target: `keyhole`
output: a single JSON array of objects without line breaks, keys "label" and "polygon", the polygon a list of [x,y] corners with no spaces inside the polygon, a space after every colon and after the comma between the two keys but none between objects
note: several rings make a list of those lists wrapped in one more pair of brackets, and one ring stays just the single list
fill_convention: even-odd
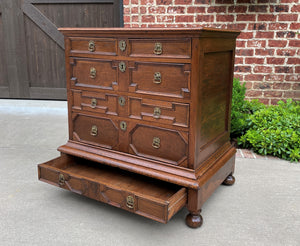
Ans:
[{"label": "keyhole", "polygon": [[121,121],[123,122],[120,122],[120,126],[121,130],[126,131],[127,127],[127,123],[125,121]]}]

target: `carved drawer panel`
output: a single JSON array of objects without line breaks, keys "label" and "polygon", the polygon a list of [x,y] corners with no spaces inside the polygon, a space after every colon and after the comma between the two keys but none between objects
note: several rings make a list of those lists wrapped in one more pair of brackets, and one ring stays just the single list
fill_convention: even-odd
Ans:
[{"label": "carved drawer panel", "polygon": [[72,68],[71,85],[72,87],[76,86],[80,86],[94,88],[105,89],[110,90],[114,90],[117,83],[117,67],[114,61],[106,60],[95,60],[79,59],[71,58],[70,60]]},{"label": "carved drawer panel", "polygon": [[131,131],[129,134],[130,153],[143,157],[166,162],[176,165],[185,166],[187,165],[188,147],[188,132],[182,132],[161,128],[137,124]]},{"label": "carved drawer panel", "polygon": [[94,38],[90,37],[92,38],[71,38],[70,43],[71,41],[71,51],[70,49],[71,54],[81,53],[101,55],[116,55],[117,53],[117,41],[116,39],[104,38]]},{"label": "carved drawer panel", "polygon": [[73,140],[88,144],[96,145],[102,147],[110,149],[117,149],[118,143],[118,128],[114,122],[111,119],[102,117],[94,117],[86,115],[80,114],[75,114],[75,112],[72,116],[73,134]]},{"label": "carved drawer panel", "polygon": [[118,115],[118,96],[116,95],[99,92],[84,91],[76,90],[72,90],[73,102],[72,108],[91,112],[95,112],[104,114],[113,115]]},{"label": "carved drawer panel", "polygon": [[129,39],[129,48],[130,46],[129,56],[140,57],[159,57],[182,58],[191,58],[191,39],[187,38],[185,39]]},{"label": "carved drawer panel", "polygon": [[171,97],[188,98],[190,97],[190,72],[191,68],[190,64],[163,63],[132,62],[130,62],[129,65],[130,71],[129,80],[129,91],[138,93],[165,96]]},{"label": "carved drawer panel", "polygon": [[187,202],[187,192],[185,188],[139,175],[127,172],[120,169],[112,168],[102,164],[93,162],[67,155],[63,155],[60,157],[52,160],[38,166],[39,178],[40,180],[56,186],[88,197],[126,210],[152,219],[163,223],[167,223],[175,213],[179,211]]},{"label": "carved drawer panel", "polygon": [[177,126],[188,127],[189,123],[189,104],[185,104],[172,102],[168,101],[161,101],[149,99],[141,98],[137,98],[129,97],[129,117],[131,118],[140,119],[148,121],[160,122],[160,123],[172,125]]}]

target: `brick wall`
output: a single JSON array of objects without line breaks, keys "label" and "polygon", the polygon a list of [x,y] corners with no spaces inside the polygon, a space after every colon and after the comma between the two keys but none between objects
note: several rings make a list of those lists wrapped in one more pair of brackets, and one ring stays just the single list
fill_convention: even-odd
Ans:
[{"label": "brick wall", "polygon": [[275,104],[279,99],[292,98],[300,100],[300,33],[300,16],[299,18],[300,7],[299,0],[123,0],[124,8],[124,27],[188,27],[207,26],[212,27],[238,29],[242,32],[237,41],[235,74],[241,81],[246,82],[247,92],[247,99],[259,98],[263,102],[267,104]]}]

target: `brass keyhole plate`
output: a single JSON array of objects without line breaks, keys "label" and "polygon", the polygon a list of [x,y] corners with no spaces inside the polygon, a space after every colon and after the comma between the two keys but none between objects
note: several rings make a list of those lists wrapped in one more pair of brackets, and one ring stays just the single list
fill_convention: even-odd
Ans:
[{"label": "brass keyhole plate", "polygon": [[126,47],[126,41],[122,40],[119,42],[119,47],[121,51],[125,51]]},{"label": "brass keyhole plate", "polygon": [[90,42],[89,40],[88,49],[90,52],[94,52],[95,50],[95,43],[92,39]]},{"label": "brass keyhole plate", "polygon": [[98,129],[96,125],[93,125],[91,129],[90,134],[93,136],[97,136],[98,132]]},{"label": "brass keyhole plate", "polygon": [[134,197],[132,196],[127,196],[126,201],[126,206],[131,209],[134,208]]},{"label": "brass keyhole plate", "polygon": [[159,107],[155,107],[154,109],[154,113],[153,114],[154,118],[159,118],[161,114],[161,109]]},{"label": "brass keyhole plate", "polygon": [[97,102],[97,101],[94,97],[91,101],[91,106],[92,108],[96,108]]},{"label": "brass keyhole plate", "polygon": [[127,123],[125,121],[121,121],[120,124],[120,126],[121,130],[126,131],[127,127]]},{"label": "brass keyhole plate", "polygon": [[119,69],[121,72],[125,72],[126,68],[126,66],[125,62],[120,62],[119,65]]},{"label": "brass keyhole plate", "polygon": [[155,72],[154,74],[154,78],[153,82],[156,84],[160,84],[161,82],[161,73],[159,72]]},{"label": "brass keyhole plate", "polygon": [[153,138],[152,147],[157,149],[160,148],[160,141],[161,143],[160,138],[156,137]]},{"label": "brass keyhole plate", "polygon": [[123,97],[119,97],[118,101],[120,105],[120,106],[124,106],[125,104],[125,98]]},{"label": "brass keyhole plate", "polygon": [[162,54],[163,50],[162,49],[162,43],[155,43],[154,48],[154,52],[153,50],[154,54],[158,55]]}]

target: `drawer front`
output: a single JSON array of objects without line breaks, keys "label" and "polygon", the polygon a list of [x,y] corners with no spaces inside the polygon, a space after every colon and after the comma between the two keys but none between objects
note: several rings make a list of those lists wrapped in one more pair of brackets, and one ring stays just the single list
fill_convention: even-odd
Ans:
[{"label": "drawer front", "polygon": [[70,60],[72,68],[72,73],[71,84],[74,88],[74,86],[81,86],[93,88],[105,89],[110,90],[114,90],[114,88],[117,84],[117,67],[114,61],[102,60],[96,60],[76,59],[72,58]]},{"label": "drawer front", "polygon": [[118,169],[107,167],[98,163],[93,163],[82,159],[69,156],[63,156],[38,166],[39,178],[40,180],[56,186],[120,208],[152,219],[160,222],[165,223],[187,203],[187,194],[186,189],[163,182],[138,175],[122,171]]},{"label": "drawer front", "polygon": [[131,131],[129,134],[130,153],[139,156],[155,160],[166,162],[172,164],[186,167],[188,163],[187,164],[188,148],[188,132],[182,132],[161,128],[137,124]]},{"label": "drawer front", "polygon": [[118,96],[116,95],[99,92],[84,91],[76,90],[72,90],[72,109],[84,110],[85,111],[100,113],[110,115],[118,115]]},{"label": "drawer front", "polygon": [[71,38],[70,43],[71,41],[71,53],[87,53],[91,54],[108,55],[114,55],[114,57],[117,53],[117,41],[116,39],[102,38]]},{"label": "drawer front", "polygon": [[129,97],[129,117],[131,118],[144,120],[146,121],[157,122],[165,124],[184,127],[188,127],[189,123],[189,104],[185,104],[165,101],[161,101],[148,99],[138,98]]},{"label": "drawer front", "polygon": [[159,57],[182,58],[191,58],[191,39],[187,38],[188,39],[129,39],[129,45],[130,47],[129,56],[140,57]]},{"label": "drawer front", "polygon": [[86,115],[80,114],[73,114],[72,122],[73,130],[73,140],[88,144],[94,145],[110,149],[117,149],[118,143],[118,129],[115,123],[111,119],[103,117],[94,117]]},{"label": "drawer front", "polygon": [[131,62],[129,66],[130,70],[129,83],[129,91],[137,93],[157,95],[163,96],[185,98],[190,98],[190,74],[191,68],[190,64],[162,63]]}]

